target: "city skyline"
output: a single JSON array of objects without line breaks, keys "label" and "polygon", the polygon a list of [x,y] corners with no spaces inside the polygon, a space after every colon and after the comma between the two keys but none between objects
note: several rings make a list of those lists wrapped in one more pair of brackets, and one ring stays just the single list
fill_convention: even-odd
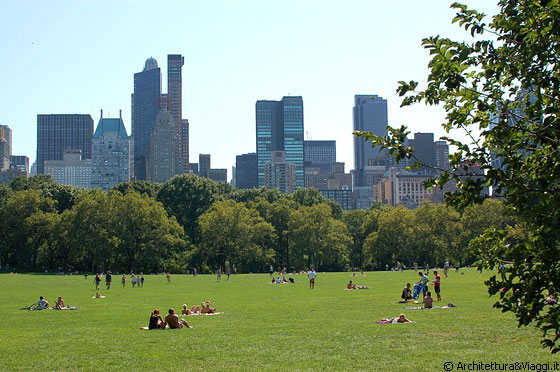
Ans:
[{"label": "city skyline", "polygon": [[[0,28],[8,37],[4,50],[7,57],[0,61],[0,70],[4,71],[0,105],[0,123],[13,129],[13,154],[29,156],[31,163],[36,160],[36,114],[88,114],[98,123],[99,108],[104,108],[108,117],[115,116],[122,108],[125,127],[131,132],[130,96],[133,91],[132,74],[142,70],[146,58],[153,57],[164,66],[167,55],[174,53],[184,55],[182,116],[190,121],[190,156],[196,159],[199,153],[210,153],[217,168],[231,169],[237,155],[256,151],[254,133],[254,102],[290,95],[302,95],[305,102],[305,139],[337,141],[337,158],[353,170],[352,107],[356,94],[376,94],[388,100],[389,125],[408,124],[413,132],[434,132],[436,140],[443,134],[439,125],[443,116],[439,110],[420,106],[400,110],[395,91],[398,80],[425,80],[427,55],[420,44],[422,37],[437,35],[464,38],[465,34],[450,22],[454,14],[446,1],[425,4],[366,2],[310,1],[303,4],[287,1],[282,6],[251,1],[245,1],[235,5],[220,1],[202,4],[170,1],[167,7],[157,8],[153,2],[119,3],[99,2],[95,4],[60,2],[49,4],[32,1],[22,4],[5,4]],[[492,14],[496,6],[479,0],[469,2],[474,7]],[[90,14],[103,15],[97,24],[89,25],[79,21]],[[141,23],[120,16],[125,8],[138,17]],[[162,80],[168,80],[167,69],[162,68]],[[298,4],[298,12],[290,12],[290,5]],[[164,17],[165,9],[175,9]]]}]

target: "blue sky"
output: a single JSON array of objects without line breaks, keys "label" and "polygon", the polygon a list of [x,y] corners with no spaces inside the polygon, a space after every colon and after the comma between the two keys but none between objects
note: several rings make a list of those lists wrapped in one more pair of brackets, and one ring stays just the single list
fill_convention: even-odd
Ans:
[{"label": "blue sky", "polygon": [[[426,81],[428,56],[420,44],[423,37],[437,34],[461,40],[468,36],[457,26],[450,23],[454,13],[449,7],[452,1],[371,0],[193,1],[92,0],[3,1],[0,7],[0,32],[3,36],[0,57],[0,124],[9,125],[13,131],[13,154],[29,156],[32,163],[36,156],[36,114],[77,113],[91,114],[97,126],[100,108],[106,117],[117,117],[121,108],[126,127],[130,132],[130,105],[134,73],[141,71],[145,60],[151,56],[157,59],[163,74],[164,92],[166,88],[167,53],[185,55],[183,71],[183,116],[189,120],[191,129],[190,150],[191,162],[198,162],[198,153],[211,153],[213,168],[228,168],[228,178],[236,155],[255,151],[255,102],[260,99],[280,100],[283,95],[303,95],[305,130],[311,140],[337,140],[337,160],[346,162],[347,171],[352,168],[352,108],[354,94],[377,94],[389,100],[389,125],[407,124],[413,131],[435,132],[437,136],[444,135],[439,125],[444,117],[440,110],[423,106],[401,109],[395,90],[399,80]],[[492,0],[464,1],[474,8],[493,15],[498,9]]]}]

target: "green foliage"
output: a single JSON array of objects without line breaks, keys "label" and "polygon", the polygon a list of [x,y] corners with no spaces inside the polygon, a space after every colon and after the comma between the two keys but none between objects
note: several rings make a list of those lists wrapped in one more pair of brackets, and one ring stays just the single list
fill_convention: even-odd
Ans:
[{"label": "green foliage", "polygon": [[[461,211],[484,200],[483,188],[489,186],[504,200],[507,207],[519,216],[522,225],[526,227],[526,239],[519,240],[519,234],[511,235],[507,228],[490,228],[476,241],[475,252],[481,258],[479,268],[495,268],[504,260],[512,263],[503,269],[506,278],[491,277],[487,283],[490,295],[500,294],[495,307],[515,313],[520,325],[534,324],[543,331],[543,345],[553,352],[560,352],[560,305],[546,305],[544,293],[549,291],[557,296],[560,291],[560,160],[558,154],[560,139],[560,4],[557,0],[500,0],[500,12],[487,24],[484,15],[461,4],[454,3],[457,14],[454,20],[474,37],[473,42],[459,42],[437,36],[424,39],[423,44],[431,56],[427,86],[419,91],[417,82],[401,82],[397,91],[403,98],[402,106],[421,103],[443,107],[447,114],[443,128],[449,133],[457,129],[465,132],[467,140],[445,137],[457,150],[450,158],[450,169],[425,185],[442,187],[450,178],[458,181],[458,191],[447,196],[447,201]],[[403,145],[407,130],[402,128],[390,128],[390,137],[382,138],[364,133],[355,133],[389,150],[397,160],[413,157],[411,149]],[[486,172],[484,177],[464,177],[470,167],[477,164]],[[492,161],[501,160],[501,166],[495,166]]]},{"label": "green foliage", "polygon": [[142,195],[146,195],[152,198],[156,197],[162,186],[161,184],[156,183],[152,183],[142,180],[136,180],[134,181],[122,182],[114,186],[113,186],[111,190],[117,191],[124,195],[130,192],[136,192]]},{"label": "green foliage", "polygon": [[293,266],[298,269],[309,268],[313,266],[319,270],[340,270],[348,264],[348,249],[352,243],[346,227],[342,222],[333,218],[331,210],[329,206],[325,204],[316,204],[311,206],[303,206],[291,213],[288,223],[288,239],[292,257]]},{"label": "green foliage", "polygon": [[191,174],[176,176],[164,183],[157,195],[157,200],[162,203],[169,215],[174,216],[180,224],[191,241],[199,243],[198,228],[198,217],[208,210],[216,198],[219,189],[217,183],[207,178],[198,176]]},{"label": "green foliage", "polygon": [[232,272],[234,266],[247,271],[262,271],[266,265],[273,261],[274,253],[271,247],[275,237],[274,228],[260,216],[256,210],[247,208],[244,204],[229,200],[214,203],[210,209],[200,217],[199,221],[202,241],[200,248],[202,259],[213,267],[225,270],[227,261]]},{"label": "green foliage", "polygon": [[21,177],[17,177],[9,184],[11,189],[14,191],[35,190],[39,190],[45,197],[53,199],[56,203],[56,208],[59,213],[71,209],[80,193],[80,189],[75,188],[71,186],[59,184],[52,179],[50,175],[38,175],[29,178]]}]

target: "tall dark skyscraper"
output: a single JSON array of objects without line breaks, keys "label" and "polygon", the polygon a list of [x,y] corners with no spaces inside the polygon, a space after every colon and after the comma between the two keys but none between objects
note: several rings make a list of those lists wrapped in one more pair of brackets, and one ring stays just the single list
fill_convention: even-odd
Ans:
[{"label": "tall dark skyscraper", "polygon": [[264,100],[256,102],[256,141],[258,164],[258,183],[259,187],[265,186],[264,173],[264,165],[271,162],[271,151],[285,151],[285,162],[296,165],[296,184],[297,188],[304,188],[304,148],[303,141],[304,131],[303,108],[303,101],[301,96],[290,96],[283,97],[281,101],[272,101]]},{"label": "tall dark skyscraper", "polygon": [[44,161],[49,160],[62,160],[65,150],[81,150],[82,159],[92,159],[93,118],[88,114],[84,115],[80,114],[54,114],[52,115],[37,115],[37,174],[44,174]]},{"label": "tall dark skyscraper", "polygon": [[[374,95],[356,95],[353,111],[354,130],[367,131],[379,136],[388,136],[387,128],[388,123],[387,106],[387,101],[381,97]],[[366,141],[362,138],[354,137],[354,163],[355,173],[354,186],[369,186],[366,178],[366,167],[378,165],[388,165],[388,158],[385,151],[380,152],[378,147],[372,149],[371,142]]]},{"label": "tall dark skyscraper", "polygon": [[177,128],[178,143],[177,148],[177,173],[185,173],[188,171],[189,157],[189,121],[182,118],[182,68],[184,65],[184,56],[176,54],[169,54],[168,57],[168,108],[176,124]]},{"label": "tall dark skyscraper", "polygon": [[433,167],[436,166],[436,155],[434,143],[434,133],[415,133],[413,139],[409,139],[408,144],[416,149],[413,154],[412,164],[419,160],[423,165],[424,163],[427,167],[422,167],[418,170],[425,172],[434,172],[429,167]]},{"label": "tall dark skyscraper", "polygon": [[257,153],[249,153],[236,156],[236,163],[235,186],[240,189],[258,188],[258,168],[257,166],[258,162]]},{"label": "tall dark skyscraper", "polygon": [[306,140],[304,143],[304,161],[305,167],[318,167],[324,173],[328,173],[332,172],[332,166],[336,161],[336,141],[330,140],[326,141],[310,140]]},{"label": "tall dark skyscraper", "polygon": [[147,158],[149,155],[149,147],[152,131],[156,123],[156,119],[161,105],[162,85],[161,71],[155,59],[150,58],[146,60],[143,71],[138,73],[134,74],[134,92],[132,95],[132,133],[134,145],[134,171],[135,179],[140,180],[147,180]]}]

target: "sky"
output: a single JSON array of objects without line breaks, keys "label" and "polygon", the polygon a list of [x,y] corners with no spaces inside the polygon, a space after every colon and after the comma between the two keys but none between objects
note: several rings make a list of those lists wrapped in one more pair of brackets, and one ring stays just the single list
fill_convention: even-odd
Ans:
[{"label": "sky", "polygon": [[[183,117],[190,121],[190,162],[198,162],[199,153],[211,153],[212,168],[227,168],[229,179],[236,155],[256,151],[255,126],[255,104],[257,100],[279,100],[286,95],[302,95],[304,103],[304,124],[307,140],[337,140],[337,161],[346,162],[346,172],[353,168],[352,108],[355,94],[376,94],[388,100],[389,126],[407,125],[412,132],[434,132],[437,138],[445,134],[441,128],[444,117],[442,109],[418,105],[400,109],[401,101],[395,92],[398,80],[426,82],[429,55],[420,44],[423,37],[439,35],[459,40],[469,40],[469,35],[457,25],[450,24],[455,12],[450,8],[451,0],[242,0],[230,1],[200,0],[196,1],[148,0],[21,0],[0,2],[0,33],[3,37],[0,51],[0,124],[8,125],[13,131],[13,155],[27,155],[32,163],[36,157],[37,114],[91,114],[96,128],[102,108],[105,117],[118,117],[120,109],[129,135],[133,74],[142,71],[146,58],[155,57],[162,71],[163,91],[167,91],[167,54],[181,54],[186,58],[183,70]],[[463,0],[470,6],[491,15],[497,12],[496,0]]]}]

